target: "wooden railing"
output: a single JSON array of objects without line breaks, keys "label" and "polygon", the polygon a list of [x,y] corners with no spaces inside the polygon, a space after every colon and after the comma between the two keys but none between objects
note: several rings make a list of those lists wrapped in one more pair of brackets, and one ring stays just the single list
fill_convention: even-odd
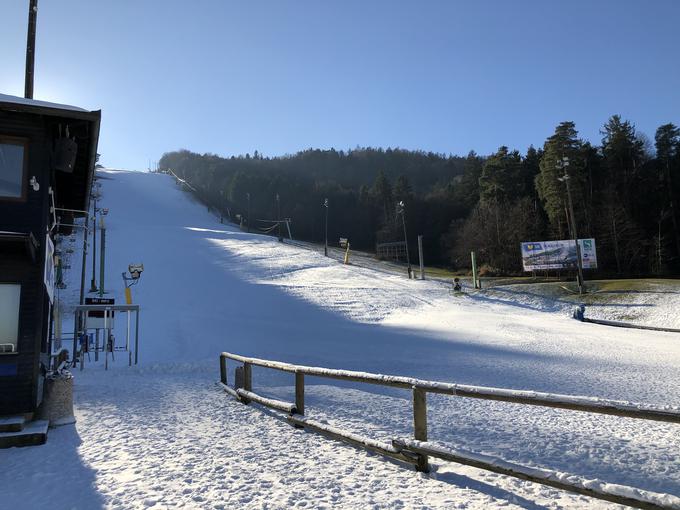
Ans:
[{"label": "wooden railing", "polygon": [[[429,456],[483,469],[620,504],[647,509],[680,509],[680,497],[597,482],[569,474],[519,465],[484,455],[432,445],[427,442],[427,394],[431,393],[571,410],[674,423],[680,423],[680,408],[655,406],[589,397],[575,396],[444,383],[405,377],[305,366],[247,357],[224,352],[220,356],[220,385],[228,393],[245,404],[254,402],[286,413],[288,421],[296,427],[309,429],[349,443],[414,465],[418,471],[429,472]],[[386,443],[362,436],[305,417],[305,375],[406,389],[412,392],[414,439],[399,438]],[[295,403],[266,398],[252,391],[252,365],[295,374]],[[227,358],[242,364],[242,375],[237,388],[228,385]]]}]

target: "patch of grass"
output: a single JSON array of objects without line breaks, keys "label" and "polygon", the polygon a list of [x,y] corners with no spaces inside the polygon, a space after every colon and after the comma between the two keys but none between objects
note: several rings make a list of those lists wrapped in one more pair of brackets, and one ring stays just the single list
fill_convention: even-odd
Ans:
[{"label": "patch of grass", "polygon": [[617,279],[613,280],[596,280],[586,281],[586,293],[579,296],[576,282],[553,282],[539,283],[530,286],[531,292],[550,298],[576,303],[593,304],[620,303],[626,301],[633,295],[641,293],[658,294],[661,298],[662,294],[680,294],[680,280],[668,279]]}]

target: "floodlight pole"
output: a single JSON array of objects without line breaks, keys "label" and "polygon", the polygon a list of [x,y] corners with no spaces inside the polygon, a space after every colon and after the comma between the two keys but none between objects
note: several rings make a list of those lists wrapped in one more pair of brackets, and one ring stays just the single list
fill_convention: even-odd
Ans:
[{"label": "floodlight pole", "polygon": [[324,254],[327,258],[328,254],[328,214],[329,202],[327,198],[326,198],[323,205],[325,209],[325,237]]},{"label": "floodlight pole", "polygon": [[405,222],[405,206],[403,201],[400,201],[397,206],[397,210],[400,215],[401,213],[404,235],[405,247],[407,262],[407,268],[409,280],[412,275],[412,270],[411,266],[408,246],[407,233]]},{"label": "floodlight pole", "polygon": [[28,23],[26,59],[25,74],[25,98],[32,99],[34,90],[34,71],[35,49],[37,14],[37,0],[30,0],[29,4]]},{"label": "floodlight pole", "polygon": [[557,179],[565,182],[567,192],[569,215],[572,231],[572,236],[576,246],[577,268],[577,282],[579,290],[579,294],[583,294],[584,290],[584,282],[582,268],[581,252],[578,237],[570,185],[570,177],[567,170],[569,163],[569,157],[564,157],[556,163],[557,169],[564,169],[564,176]]}]

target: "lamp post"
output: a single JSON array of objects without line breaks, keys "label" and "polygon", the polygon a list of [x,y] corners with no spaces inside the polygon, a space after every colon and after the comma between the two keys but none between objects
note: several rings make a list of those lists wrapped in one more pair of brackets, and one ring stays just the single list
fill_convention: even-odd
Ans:
[{"label": "lamp post", "polygon": [[409,252],[408,247],[407,232],[405,222],[405,206],[403,201],[400,201],[397,205],[397,214],[400,214],[402,218],[402,222],[404,234],[404,239],[406,251],[407,265],[408,277],[411,278],[412,274],[412,270],[410,262]]},{"label": "lamp post", "polygon": [[569,215],[572,237],[575,243],[576,248],[577,266],[577,282],[579,290],[579,294],[583,294],[584,288],[584,284],[582,268],[581,254],[574,213],[572,197],[570,187],[570,177],[568,173],[569,159],[566,156],[556,162],[556,168],[559,170],[564,170],[564,175],[557,179],[561,182],[565,182],[567,192]]},{"label": "lamp post", "polygon": [[325,198],[324,201],[323,206],[325,209],[325,237],[324,254],[327,258],[328,254],[328,213],[329,203],[328,198]]}]

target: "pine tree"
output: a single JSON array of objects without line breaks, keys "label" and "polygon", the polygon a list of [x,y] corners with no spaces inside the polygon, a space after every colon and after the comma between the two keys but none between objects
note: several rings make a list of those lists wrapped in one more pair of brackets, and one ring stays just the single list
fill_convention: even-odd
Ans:
[{"label": "pine tree", "polygon": [[[583,142],[577,138],[577,133],[574,122],[568,121],[558,125],[553,135],[547,139],[544,145],[543,155],[540,162],[540,172],[537,176],[535,183],[537,191],[554,232],[559,237],[563,239],[568,230],[566,227],[568,223],[565,184],[557,180],[564,175],[564,170],[557,168],[558,161],[565,157],[569,158],[568,173],[571,179],[570,184],[575,197],[582,196],[583,185],[585,180],[582,154]],[[576,210],[578,204],[574,203]],[[581,202],[578,198],[575,202]]]},{"label": "pine tree", "polygon": [[395,182],[393,194],[394,196],[395,202],[404,201],[410,201],[413,194],[411,186],[408,179],[405,175],[401,174],[397,178]]},{"label": "pine tree", "polygon": [[626,208],[630,210],[632,205],[632,186],[643,159],[644,154],[642,141],[637,138],[634,126],[628,121],[622,121],[620,115],[615,115],[610,118],[601,131],[602,137],[602,149],[605,165],[608,171],[608,178],[607,187],[616,191],[616,200],[621,200]]},{"label": "pine tree", "polygon": [[673,124],[665,124],[658,128],[655,135],[655,144],[657,160],[660,164],[663,177],[664,186],[669,207],[668,215],[670,216],[672,224],[676,247],[676,253],[680,258],[680,230],[678,224],[678,211],[676,210],[678,206],[678,181],[680,181],[680,146],[680,129]]},{"label": "pine tree", "polygon": [[479,181],[480,195],[480,201],[483,203],[504,203],[516,199],[521,195],[522,187],[521,175],[522,165],[521,156],[517,150],[510,152],[506,146],[501,146],[497,152],[493,154],[485,161]]},{"label": "pine tree", "polygon": [[470,151],[465,160],[463,168],[463,174],[452,183],[450,185],[453,199],[460,208],[466,211],[471,211],[478,202],[480,193],[479,190],[479,180],[482,174],[484,160],[473,151]]},{"label": "pine tree", "polygon": [[386,224],[390,222],[390,220],[394,214],[394,203],[392,187],[383,170],[381,169],[378,174],[374,183],[372,191],[376,198],[383,213],[383,220]]},{"label": "pine tree", "polygon": [[528,149],[526,154],[522,161],[521,176],[521,188],[520,192],[522,196],[527,196],[536,199],[537,195],[534,183],[537,175],[540,173],[540,160],[542,156],[542,151],[537,150],[531,145]]}]

